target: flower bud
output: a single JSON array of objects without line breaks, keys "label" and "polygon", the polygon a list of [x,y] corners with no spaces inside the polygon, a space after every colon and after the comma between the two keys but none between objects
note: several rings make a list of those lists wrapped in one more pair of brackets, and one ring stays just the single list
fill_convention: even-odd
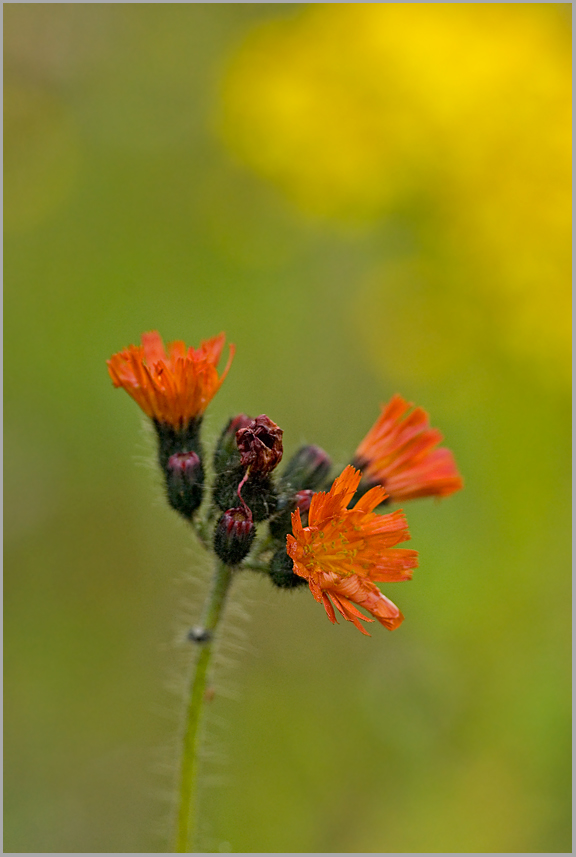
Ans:
[{"label": "flower bud", "polygon": [[293,511],[299,508],[303,526],[308,526],[308,512],[314,492],[308,488],[297,492],[292,495],[285,496],[279,500],[278,509],[277,513],[270,519],[269,526],[270,532],[273,538],[283,540],[288,533],[292,532],[292,527],[291,516]]},{"label": "flower bud", "polygon": [[173,508],[189,520],[201,504],[203,493],[204,472],[202,463],[197,453],[193,452],[175,453],[169,457],[165,470],[167,497],[170,504]]},{"label": "flower bud", "polygon": [[324,483],[329,473],[331,465],[331,459],[320,447],[313,445],[307,445],[300,448],[289,461],[280,479],[280,483],[299,489],[317,489]]},{"label": "flower bud", "polygon": [[238,430],[236,434],[237,445],[241,456],[241,464],[245,469],[250,468],[251,475],[264,476],[272,471],[281,460],[283,452],[282,439],[283,431],[265,415],[260,415],[247,426]]},{"label": "flower bud", "polygon": [[[244,470],[240,464],[235,470],[222,472],[216,479],[213,490],[213,499],[215,504],[224,511],[234,506],[241,499],[250,508],[255,522],[259,522],[268,519],[277,509],[277,496],[275,488],[268,476],[258,479],[249,478],[242,484]],[[240,484],[242,487],[240,497],[238,491]]]},{"label": "flower bud", "polygon": [[226,470],[234,469],[240,465],[241,458],[236,441],[236,434],[239,429],[245,428],[252,423],[252,419],[244,414],[239,414],[228,421],[221,434],[215,449],[214,456],[214,469],[216,473],[220,473]]},{"label": "flower bud", "polygon": [[232,566],[238,565],[248,554],[255,536],[255,528],[250,510],[246,507],[237,507],[225,511],[217,522],[214,534],[214,549],[219,558],[226,564]]},{"label": "flower bud", "polygon": [[311,502],[315,492],[309,489],[305,489],[297,492],[295,496],[296,498],[296,508],[300,510],[303,525],[308,526],[308,512],[310,508]]},{"label": "flower bud", "polygon": [[270,567],[270,577],[274,585],[280,588],[291,589],[307,584],[307,580],[294,573],[292,559],[287,555],[285,546],[275,553],[272,559]]}]

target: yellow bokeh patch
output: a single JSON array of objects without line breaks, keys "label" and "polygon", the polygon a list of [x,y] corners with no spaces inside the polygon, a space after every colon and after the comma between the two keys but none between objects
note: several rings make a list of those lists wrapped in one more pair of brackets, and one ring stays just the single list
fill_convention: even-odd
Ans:
[{"label": "yellow bokeh patch", "polygon": [[560,4],[390,4],[312,4],[288,20],[269,22],[252,31],[230,63],[224,86],[222,132],[232,150],[248,165],[277,186],[306,214],[371,230],[373,224],[408,213],[421,245],[415,254],[433,269],[431,291],[439,292],[444,274],[451,281],[462,274],[462,298],[483,302],[499,347],[521,360],[539,364],[539,375],[564,382],[569,376],[570,316],[570,46],[568,24]]}]

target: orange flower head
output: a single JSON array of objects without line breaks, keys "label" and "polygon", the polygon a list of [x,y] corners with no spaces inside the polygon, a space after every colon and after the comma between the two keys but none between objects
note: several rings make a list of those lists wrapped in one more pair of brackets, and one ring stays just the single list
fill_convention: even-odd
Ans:
[{"label": "orange flower head", "polygon": [[142,409],[146,415],[158,423],[172,426],[176,431],[184,428],[194,419],[202,416],[209,403],[218,390],[227,374],[234,354],[234,346],[230,344],[230,355],[226,366],[220,377],[216,368],[224,346],[225,337],[224,333],[202,342],[198,349],[187,348],[182,340],[169,343],[166,352],[159,332],[153,331],[142,335],[142,345],[129,347],[113,355],[107,362],[109,374],[115,387],[123,387]]},{"label": "orange flower head", "polygon": [[361,632],[368,635],[359,620],[370,622],[354,605],[362,607],[388,629],[393,630],[404,620],[398,608],[384,596],[376,585],[377,581],[393,582],[411,579],[412,569],[418,565],[416,551],[396,548],[396,545],[410,538],[405,516],[401,510],[385,515],[374,514],[373,509],[385,499],[387,492],[380,486],[374,487],[365,493],[352,509],[347,508],[360,483],[361,473],[349,464],[334,482],[329,492],[315,493],[310,504],[307,527],[303,527],[299,508],[292,515],[292,535],[287,535],[287,552],[293,561],[294,572],[308,581],[309,587],[316,600],[322,603],[331,622],[336,622],[334,606],[347,621],[351,621]]},{"label": "orange flower head", "polygon": [[396,394],[387,405],[382,405],[381,415],[357,449],[353,463],[363,471],[364,479],[367,484],[382,484],[392,501],[405,500],[429,496],[445,497],[462,488],[463,482],[450,449],[437,447],[443,439],[441,432],[430,427],[428,415],[422,408],[416,408],[407,415],[412,405]]}]

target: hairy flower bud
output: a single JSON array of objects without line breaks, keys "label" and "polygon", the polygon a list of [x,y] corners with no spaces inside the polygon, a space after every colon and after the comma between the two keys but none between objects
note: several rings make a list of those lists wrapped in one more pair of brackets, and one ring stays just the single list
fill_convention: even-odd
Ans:
[{"label": "hairy flower bud", "polygon": [[237,445],[241,456],[241,463],[244,468],[250,468],[251,474],[263,476],[271,472],[281,460],[283,452],[282,440],[283,430],[265,415],[260,415],[247,426],[238,430],[236,434]]},{"label": "hairy flower bud", "polygon": [[245,428],[253,422],[252,418],[244,414],[240,414],[230,419],[224,428],[217,443],[214,454],[214,471],[219,474],[224,471],[234,469],[240,465],[241,458],[236,441],[236,434],[239,429]]},{"label": "hairy flower bud", "polygon": [[291,515],[296,509],[300,509],[301,519],[307,524],[308,516],[308,512],[314,492],[308,488],[291,495],[286,495],[279,500],[277,513],[270,519],[269,526],[270,532],[273,538],[281,540],[285,539],[285,536],[292,531]]},{"label": "hairy flower bud", "polygon": [[270,577],[275,586],[286,589],[291,589],[307,584],[307,580],[294,573],[292,559],[287,555],[285,547],[275,553],[272,559],[270,567]]},{"label": "hairy flower bud", "polygon": [[[250,508],[255,522],[259,522],[268,519],[277,509],[277,497],[276,490],[269,477],[265,475],[262,479],[256,478],[249,478],[242,484],[245,473],[242,467],[238,466],[235,470],[222,472],[216,479],[213,490],[213,499],[215,504],[224,511],[232,507],[239,502],[240,498]],[[240,486],[240,494],[237,493]]]},{"label": "hairy flower bud", "polygon": [[313,445],[307,445],[300,448],[292,457],[288,463],[280,479],[281,484],[288,485],[297,489],[317,489],[324,483],[329,473],[331,465],[331,459],[320,447]]},{"label": "hairy flower bud", "polygon": [[214,549],[219,558],[226,564],[232,566],[238,565],[248,554],[255,536],[255,528],[250,510],[246,507],[237,507],[225,511],[217,522],[214,534]]},{"label": "hairy flower bud", "polygon": [[204,475],[203,465],[199,456],[196,452],[179,452],[170,456],[165,467],[165,476],[168,501],[173,508],[189,520],[202,503]]}]

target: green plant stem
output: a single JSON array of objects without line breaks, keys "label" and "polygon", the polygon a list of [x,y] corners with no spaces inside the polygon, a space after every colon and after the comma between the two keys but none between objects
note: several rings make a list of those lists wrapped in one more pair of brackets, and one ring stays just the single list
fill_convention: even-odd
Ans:
[{"label": "green plant stem", "polygon": [[228,591],[234,572],[232,568],[217,561],[210,593],[205,604],[201,630],[206,634],[206,640],[197,644],[201,647],[192,673],[189,692],[185,728],[183,740],[175,853],[193,853],[193,843],[196,830],[196,809],[199,729],[206,692],[207,675],[214,643],[214,633],[220,620]]}]

